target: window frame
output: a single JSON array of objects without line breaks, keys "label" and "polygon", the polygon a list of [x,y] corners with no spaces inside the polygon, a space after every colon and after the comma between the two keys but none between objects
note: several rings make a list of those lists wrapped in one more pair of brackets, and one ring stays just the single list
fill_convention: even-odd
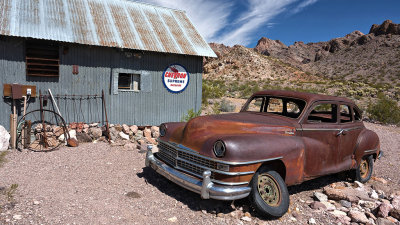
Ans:
[{"label": "window frame", "polygon": [[[124,69],[120,68],[113,68],[111,71],[111,81],[112,79],[111,86],[111,92],[113,95],[117,95],[120,93],[138,93],[136,94],[143,93],[148,93],[152,92],[152,82],[153,84],[152,77],[153,76],[149,71],[141,70]],[[131,74],[137,74],[140,76],[139,87],[139,91],[129,90],[123,90],[118,88],[118,81],[119,75],[120,73]]]},{"label": "window frame", "polygon": [[[301,122],[303,124],[315,124],[338,125],[339,123],[338,115],[339,109],[338,103],[334,101],[316,101],[310,106],[305,114]],[[323,122],[323,121],[316,123],[318,122],[312,123],[314,122],[309,122],[308,118],[311,113],[315,108],[316,107],[322,104],[326,104],[335,105],[336,107],[336,111],[333,107],[332,110],[332,116],[336,115],[336,122]]]},{"label": "window frame", "polygon": [[[131,92],[131,91],[135,92],[139,92],[141,91],[140,86],[141,74],[135,73],[118,73],[118,91],[123,92],[127,92],[125,91]],[[121,88],[120,85],[119,79],[121,75],[129,75],[130,77],[130,83],[129,88]],[[136,91],[134,88],[134,83],[136,79],[134,79],[134,76],[138,76],[138,88]]]}]

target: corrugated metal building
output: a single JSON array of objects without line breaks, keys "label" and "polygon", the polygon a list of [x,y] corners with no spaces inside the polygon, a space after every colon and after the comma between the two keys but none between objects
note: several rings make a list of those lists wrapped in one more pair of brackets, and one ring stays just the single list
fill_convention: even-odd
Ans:
[{"label": "corrugated metal building", "polygon": [[[143,125],[155,125],[165,121],[178,121],[190,109],[199,110],[201,106],[202,68],[203,57],[215,57],[215,54],[198,32],[183,11],[170,9],[126,0],[0,0],[0,89],[7,83],[17,83],[25,85],[34,85],[45,94],[50,88],[54,95],[100,95],[101,89],[105,91],[109,122]],[[56,98],[66,122],[93,122],[100,121],[101,102],[95,99],[74,100],[66,98]],[[9,128],[9,114],[13,111],[8,100],[4,98],[0,105],[0,125]],[[180,72],[186,72],[185,79],[174,76],[169,80],[164,77],[166,73]],[[28,111],[39,108],[39,101],[31,98]],[[173,88],[183,82],[185,86],[182,91]],[[167,84],[166,82],[175,82],[179,84]]]}]

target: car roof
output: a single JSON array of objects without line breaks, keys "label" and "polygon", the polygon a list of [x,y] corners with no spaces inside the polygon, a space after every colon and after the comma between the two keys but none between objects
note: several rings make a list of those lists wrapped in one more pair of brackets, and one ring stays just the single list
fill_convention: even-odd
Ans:
[{"label": "car roof", "polygon": [[349,103],[353,105],[355,105],[354,101],[344,97],[331,96],[327,95],[318,94],[303,92],[292,91],[282,90],[262,90],[264,91],[259,91],[253,94],[253,96],[262,95],[276,96],[283,97],[287,97],[299,99],[302,99],[309,103],[320,100],[329,101],[336,101]]}]

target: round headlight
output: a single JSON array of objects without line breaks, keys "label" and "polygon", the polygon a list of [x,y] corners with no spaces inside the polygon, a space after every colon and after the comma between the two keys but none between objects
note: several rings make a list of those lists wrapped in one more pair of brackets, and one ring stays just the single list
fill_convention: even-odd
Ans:
[{"label": "round headlight", "polygon": [[219,140],[217,141],[216,141],[213,147],[214,154],[218,157],[222,157],[224,156],[226,151],[226,147],[223,141]]},{"label": "round headlight", "polygon": [[165,136],[167,131],[167,129],[165,124],[161,124],[160,127],[160,136]]}]

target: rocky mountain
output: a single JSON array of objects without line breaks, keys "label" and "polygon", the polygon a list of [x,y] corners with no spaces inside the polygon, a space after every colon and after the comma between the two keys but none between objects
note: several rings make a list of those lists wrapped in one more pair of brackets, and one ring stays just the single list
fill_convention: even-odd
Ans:
[{"label": "rocky mountain", "polygon": [[296,42],[292,45],[288,46],[278,40],[272,40],[265,37],[261,38],[254,49],[238,45],[231,47],[215,43],[209,44],[219,57],[206,59],[203,66],[204,70],[205,85],[211,93],[221,89],[229,97],[235,98],[239,96],[244,98],[254,91],[261,89],[285,89],[351,97],[364,107],[365,107],[381,93],[395,100],[400,101],[400,25],[388,20],[379,25],[373,24],[369,33],[365,34],[359,31],[354,31],[343,37],[335,38],[326,42],[308,43]]},{"label": "rocky mountain", "polygon": [[348,80],[361,81],[365,83],[374,83],[389,84],[393,86],[400,86],[400,24],[394,24],[391,20],[386,20],[381,25],[373,24],[368,34],[364,34],[359,31],[355,31],[349,34],[344,37],[336,38],[326,42],[310,43],[296,42],[288,47],[278,40],[271,40],[264,37],[259,40],[257,46],[253,49],[262,54],[280,59],[285,62],[304,71],[314,74],[331,78]]}]

